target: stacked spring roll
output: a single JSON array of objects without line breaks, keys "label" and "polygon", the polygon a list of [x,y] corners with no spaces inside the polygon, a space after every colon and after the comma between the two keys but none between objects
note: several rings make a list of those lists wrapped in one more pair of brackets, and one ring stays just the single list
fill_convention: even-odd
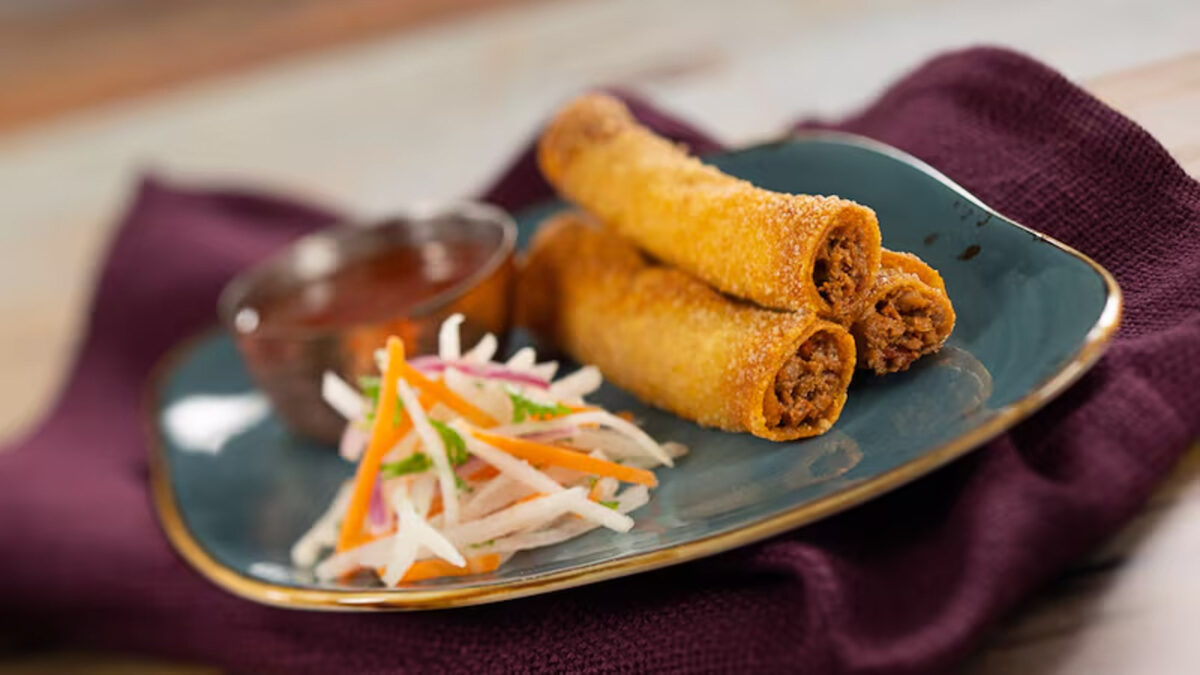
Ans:
[{"label": "stacked spring roll", "polygon": [[[706,165],[638,123],[623,103],[609,96],[588,94],[570,103],[554,118],[538,143],[538,161],[545,178],[565,197],[590,213],[602,227],[594,227],[582,213],[563,214],[543,227],[534,242],[522,276],[518,320],[582,361],[596,364],[611,380],[644,400],[703,424],[780,441],[810,436],[829,430],[840,413],[855,364],[881,374],[907,369],[913,361],[942,347],[956,319],[940,275],[913,255],[882,250],[879,225],[873,210],[839,197],[786,194],[762,189]],[[650,264],[638,249],[656,259]]]},{"label": "stacked spring roll", "polygon": [[555,117],[540,140],[537,159],[546,178],[562,195],[599,217],[606,225],[658,259],[693,274],[722,291],[767,307],[790,310],[809,309],[826,318],[848,324],[872,285],[879,268],[881,235],[873,210],[841,198],[774,193],[728,175],[688,155],[685,150],[638,124],[624,104],[609,96],[591,94],[574,100]]},{"label": "stacked spring roll", "polygon": [[881,256],[881,268],[873,287],[851,328],[857,347],[858,366],[882,374],[906,370],[915,360],[939,350],[953,329],[956,317],[940,274],[913,254],[895,252],[884,249]]},{"label": "stacked spring roll", "polygon": [[788,440],[821,434],[833,425],[840,413],[855,366],[855,344],[846,329],[803,308],[793,312],[772,311],[721,295],[698,279],[678,269],[648,263],[631,243],[595,226],[579,213],[566,213],[544,224],[530,246],[519,282],[517,320],[541,336],[550,339],[582,362],[596,364],[611,381],[647,402],[703,424],[731,431],[746,431],[771,440]]}]

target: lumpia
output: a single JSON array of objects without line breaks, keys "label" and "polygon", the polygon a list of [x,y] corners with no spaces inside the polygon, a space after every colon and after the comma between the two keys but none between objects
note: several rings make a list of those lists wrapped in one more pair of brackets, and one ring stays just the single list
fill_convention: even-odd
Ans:
[{"label": "lumpia", "polygon": [[854,342],[843,326],[819,319],[812,311],[776,312],[724,296],[682,270],[649,264],[631,243],[586,221],[586,216],[570,212],[545,223],[534,237],[518,278],[517,320],[537,335],[552,341],[580,362],[595,364],[612,382],[647,402],[704,425],[781,441],[816,435],[828,431],[840,414],[855,364]]},{"label": "lumpia", "polygon": [[658,259],[692,273],[723,292],[773,308],[794,310],[807,308],[826,318],[848,324],[871,286],[879,267],[880,231],[873,210],[837,197],[786,194],[760,189],[689,156],[686,151],[637,123],[623,103],[611,97],[593,94],[579,98],[560,111],[539,140],[538,159],[544,176],[562,195],[599,217],[601,221]]},{"label": "lumpia", "polygon": [[913,254],[882,250],[881,268],[872,291],[864,304],[864,310],[850,327],[856,343],[858,366],[882,374],[905,370],[920,357],[939,351],[953,329],[956,317],[940,274]]}]

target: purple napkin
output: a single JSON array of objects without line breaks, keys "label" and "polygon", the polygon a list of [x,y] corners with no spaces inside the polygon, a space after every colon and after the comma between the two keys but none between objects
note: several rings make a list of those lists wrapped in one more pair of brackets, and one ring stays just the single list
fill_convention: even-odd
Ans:
[{"label": "purple napkin", "polygon": [[[935,474],[848,513],[761,543],[701,561],[599,585],[491,606],[418,614],[363,615],[304,613],[262,607],[228,595],[194,573],[173,554],[155,523],[147,487],[142,401],[146,375],[165,350],[213,321],[215,293],[231,274],[298,235],[332,221],[331,215],[276,199],[234,192],[188,191],[146,181],[132,204],[107,259],[89,320],[88,336],[61,397],[39,430],[0,457],[0,599],[0,619],[12,644],[132,651],[250,671],[593,672],[695,671],[928,672],[953,668],[1004,611],[1129,519],[1200,429],[1200,187],[1145,132],[1042,65],[1011,52],[978,48],[937,58],[894,86],[866,111],[834,127],[873,136],[925,159],[1003,212],[1085,251],[1117,274],[1127,299],[1123,326],[1107,356],[1069,392],[1011,432]],[[549,193],[525,153],[488,195],[511,209]],[[639,105],[642,120],[705,151],[716,145],[678,121]]]}]

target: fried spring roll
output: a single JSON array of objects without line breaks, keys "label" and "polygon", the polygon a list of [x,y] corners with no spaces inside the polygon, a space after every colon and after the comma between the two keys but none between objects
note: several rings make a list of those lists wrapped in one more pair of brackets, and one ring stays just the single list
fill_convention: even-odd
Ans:
[{"label": "fried spring roll", "polygon": [[872,291],[864,305],[864,310],[850,327],[856,343],[858,366],[882,374],[906,370],[917,358],[939,351],[953,329],[956,316],[939,273],[913,254],[882,250],[881,268]]},{"label": "fried spring roll", "polygon": [[537,159],[546,178],[562,195],[598,216],[600,220],[658,259],[692,273],[722,291],[775,309],[814,309],[820,316],[848,324],[871,287],[879,266],[881,233],[873,210],[837,197],[784,194],[761,189],[690,157],[685,150],[637,123],[625,105],[610,96],[585,95],[561,110],[540,139]]},{"label": "fried spring roll", "polygon": [[812,311],[776,312],[723,296],[696,278],[677,269],[649,264],[631,244],[585,220],[580,214],[563,214],[544,224],[534,238],[518,278],[517,320],[537,335],[556,344],[580,362],[595,364],[611,381],[647,402],[704,425],[781,441],[822,434],[832,426],[841,412],[855,365],[854,341],[843,326],[819,319]]}]

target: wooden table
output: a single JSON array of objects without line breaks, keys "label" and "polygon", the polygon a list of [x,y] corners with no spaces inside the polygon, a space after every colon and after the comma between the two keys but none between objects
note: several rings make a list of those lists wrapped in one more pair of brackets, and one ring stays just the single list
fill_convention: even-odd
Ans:
[{"label": "wooden table", "polygon": [[[15,436],[47,404],[77,342],[94,272],[116,214],[134,181],[134,169],[150,163],[189,178],[220,178],[275,187],[373,215],[421,197],[444,198],[469,192],[486,180],[551,105],[586,83],[629,81],[734,142],[764,136],[800,110],[828,113],[847,109],[932,51],[966,40],[985,38],[1014,43],[1085,81],[1088,89],[1150,130],[1193,176],[1200,176],[1200,60],[1191,26],[1200,25],[1200,3],[1178,2],[1157,20],[1149,10],[1133,18],[1114,9],[1086,5],[1095,30],[1121,34],[1119,39],[1057,29],[1054,17],[1084,10],[1072,0],[1039,4],[1039,29],[1008,7],[972,6],[945,18],[932,0],[907,0],[879,14],[858,14],[854,4],[796,8],[762,0],[743,0],[746,11],[731,19],[720,7],[658,0],[644,3],[584,3],[525,6],[332,52],[92,111],[0,136],[0,247],[0,371],[0,435]],[[1009,618],[965,669],[972,673],[1200,672],[1200,645],[1191,628],[1200,620],[1200,584],[1194,571],[1200,556],[1200,446],[1196,447],[1141,515],[1108,544]],[[162,664],[93,655],[41,655],[0,665],[0,673],[34,666],[79,673],[98,670],[161,672]],[[822,71],[823,56],[841,48],[839,76]],[[871,43],[899,54],[888,60],[866,49]],[[1156,22],[1150,30],[1123,31],[1134,21]]]}]

